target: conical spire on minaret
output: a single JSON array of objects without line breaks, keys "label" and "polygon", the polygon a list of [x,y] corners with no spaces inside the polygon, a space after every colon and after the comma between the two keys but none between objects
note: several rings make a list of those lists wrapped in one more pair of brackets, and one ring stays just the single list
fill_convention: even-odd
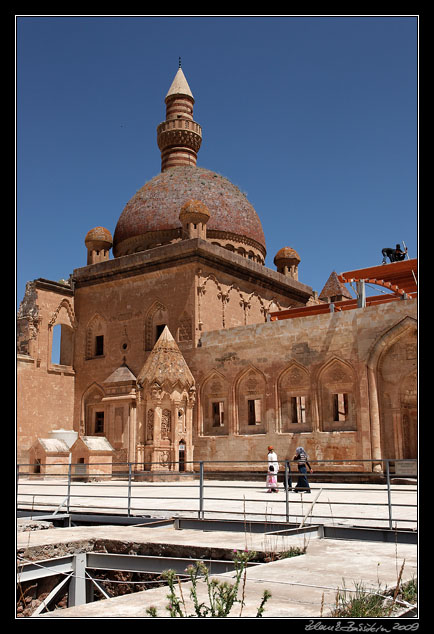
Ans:
[{"label": "conical spire on minaret", "polygon": [[165,98],[166,108],[166,120],[157,127],[157,142],[161,152],[161,170],[164,171],[172,167],[188,165],[196,166],[197,158],[197,153],[200,147],[202,139],[202,133],[201,126],[193,120],[193,112],[194,98],[179,62],[179,68]]},{"label": "conical spire on minaret", "polygon": [[168,92],[165,99],[166,103],[168,98],[175,95],[182,96],[187,96],[191,98],[194,104],[194,98],[184,74],[181,67],[180,67],[177,72]]}]

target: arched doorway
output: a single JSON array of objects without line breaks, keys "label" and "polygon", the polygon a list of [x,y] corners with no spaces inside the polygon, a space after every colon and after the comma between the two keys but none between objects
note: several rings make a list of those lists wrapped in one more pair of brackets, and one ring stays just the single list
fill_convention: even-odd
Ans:
[{"label": "arched doorway", "polygon": [[390,459],[417,459],[417,337],[416,328],[413,320],[405,320],[386,334],[382,341],[382,351],[378,358],[377,373],[377,379],[381,433],[381,450],[383,458]]}]

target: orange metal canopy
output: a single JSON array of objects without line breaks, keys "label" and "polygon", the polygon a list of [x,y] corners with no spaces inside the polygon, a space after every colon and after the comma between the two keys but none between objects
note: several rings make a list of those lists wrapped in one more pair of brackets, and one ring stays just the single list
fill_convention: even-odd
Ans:
[{"label": "orange metal canopy", "polygon": [[338,279],[343,283],[353,281],[364,280],[369,283],[380,285],[400,294],[405,293],[412,295],[417,293],[417,258],[387,264],[377,265],[377,266],[345,272],[338,275]]},{"label": "orange metal canopy", "polygon": [[[345,272],[338,275],[338,279],[342,283],[356,282],[362,280],[368,283],[378,285],[388,289],[392,293],[365,297],[367,306],[395,301],[407,296],[411,298],[417,297],[417,258]],[[331,304],[325,302],[319,304],[294,308],[270,313],[270,321],[331,313]],[[347,299],[341,301],[333,302],[334,311],[350,310],[358,307],[357,299]]]}]

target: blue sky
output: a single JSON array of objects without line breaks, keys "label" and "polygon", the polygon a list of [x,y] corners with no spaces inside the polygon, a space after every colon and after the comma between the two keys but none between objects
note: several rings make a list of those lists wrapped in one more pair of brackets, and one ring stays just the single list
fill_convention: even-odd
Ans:
[{"label": "blue sky", "polygon": [[229,17],[150,16],[134,17],[28,17],[16,18],[16,273],[17,307],[23,297],[26,282],[40,277],[55,280],[69,277],[74,269],[86,265],[85,235],[90,228],[102,225],[112,232],[127,201],[149,180],[160,172],[160,154],[156,141],[156,127],[165,117],[164,98],[182,60],[182,67],[195,99],[194,118],[203,128],[203,143],[198,155],[198,165],[222,174],[246,193],[262,221],[267,247],[266,265],[274,270],[273,257],[282,246],[293,246],[300,255],[299,279],[320,293],[331,272],[381,264],[381,248],[405,241],[411,257],[417,257],[418,233],[418,22],[416,17],[295,17],[287,16]]}]

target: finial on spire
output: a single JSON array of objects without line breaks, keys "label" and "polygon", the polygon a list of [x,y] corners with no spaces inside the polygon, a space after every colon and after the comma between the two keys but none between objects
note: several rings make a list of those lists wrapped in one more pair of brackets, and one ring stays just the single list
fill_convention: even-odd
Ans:
[{"label": "finial on spire", "polygon": [[181,68],[181,57],[179,57],[179,68]]}]

